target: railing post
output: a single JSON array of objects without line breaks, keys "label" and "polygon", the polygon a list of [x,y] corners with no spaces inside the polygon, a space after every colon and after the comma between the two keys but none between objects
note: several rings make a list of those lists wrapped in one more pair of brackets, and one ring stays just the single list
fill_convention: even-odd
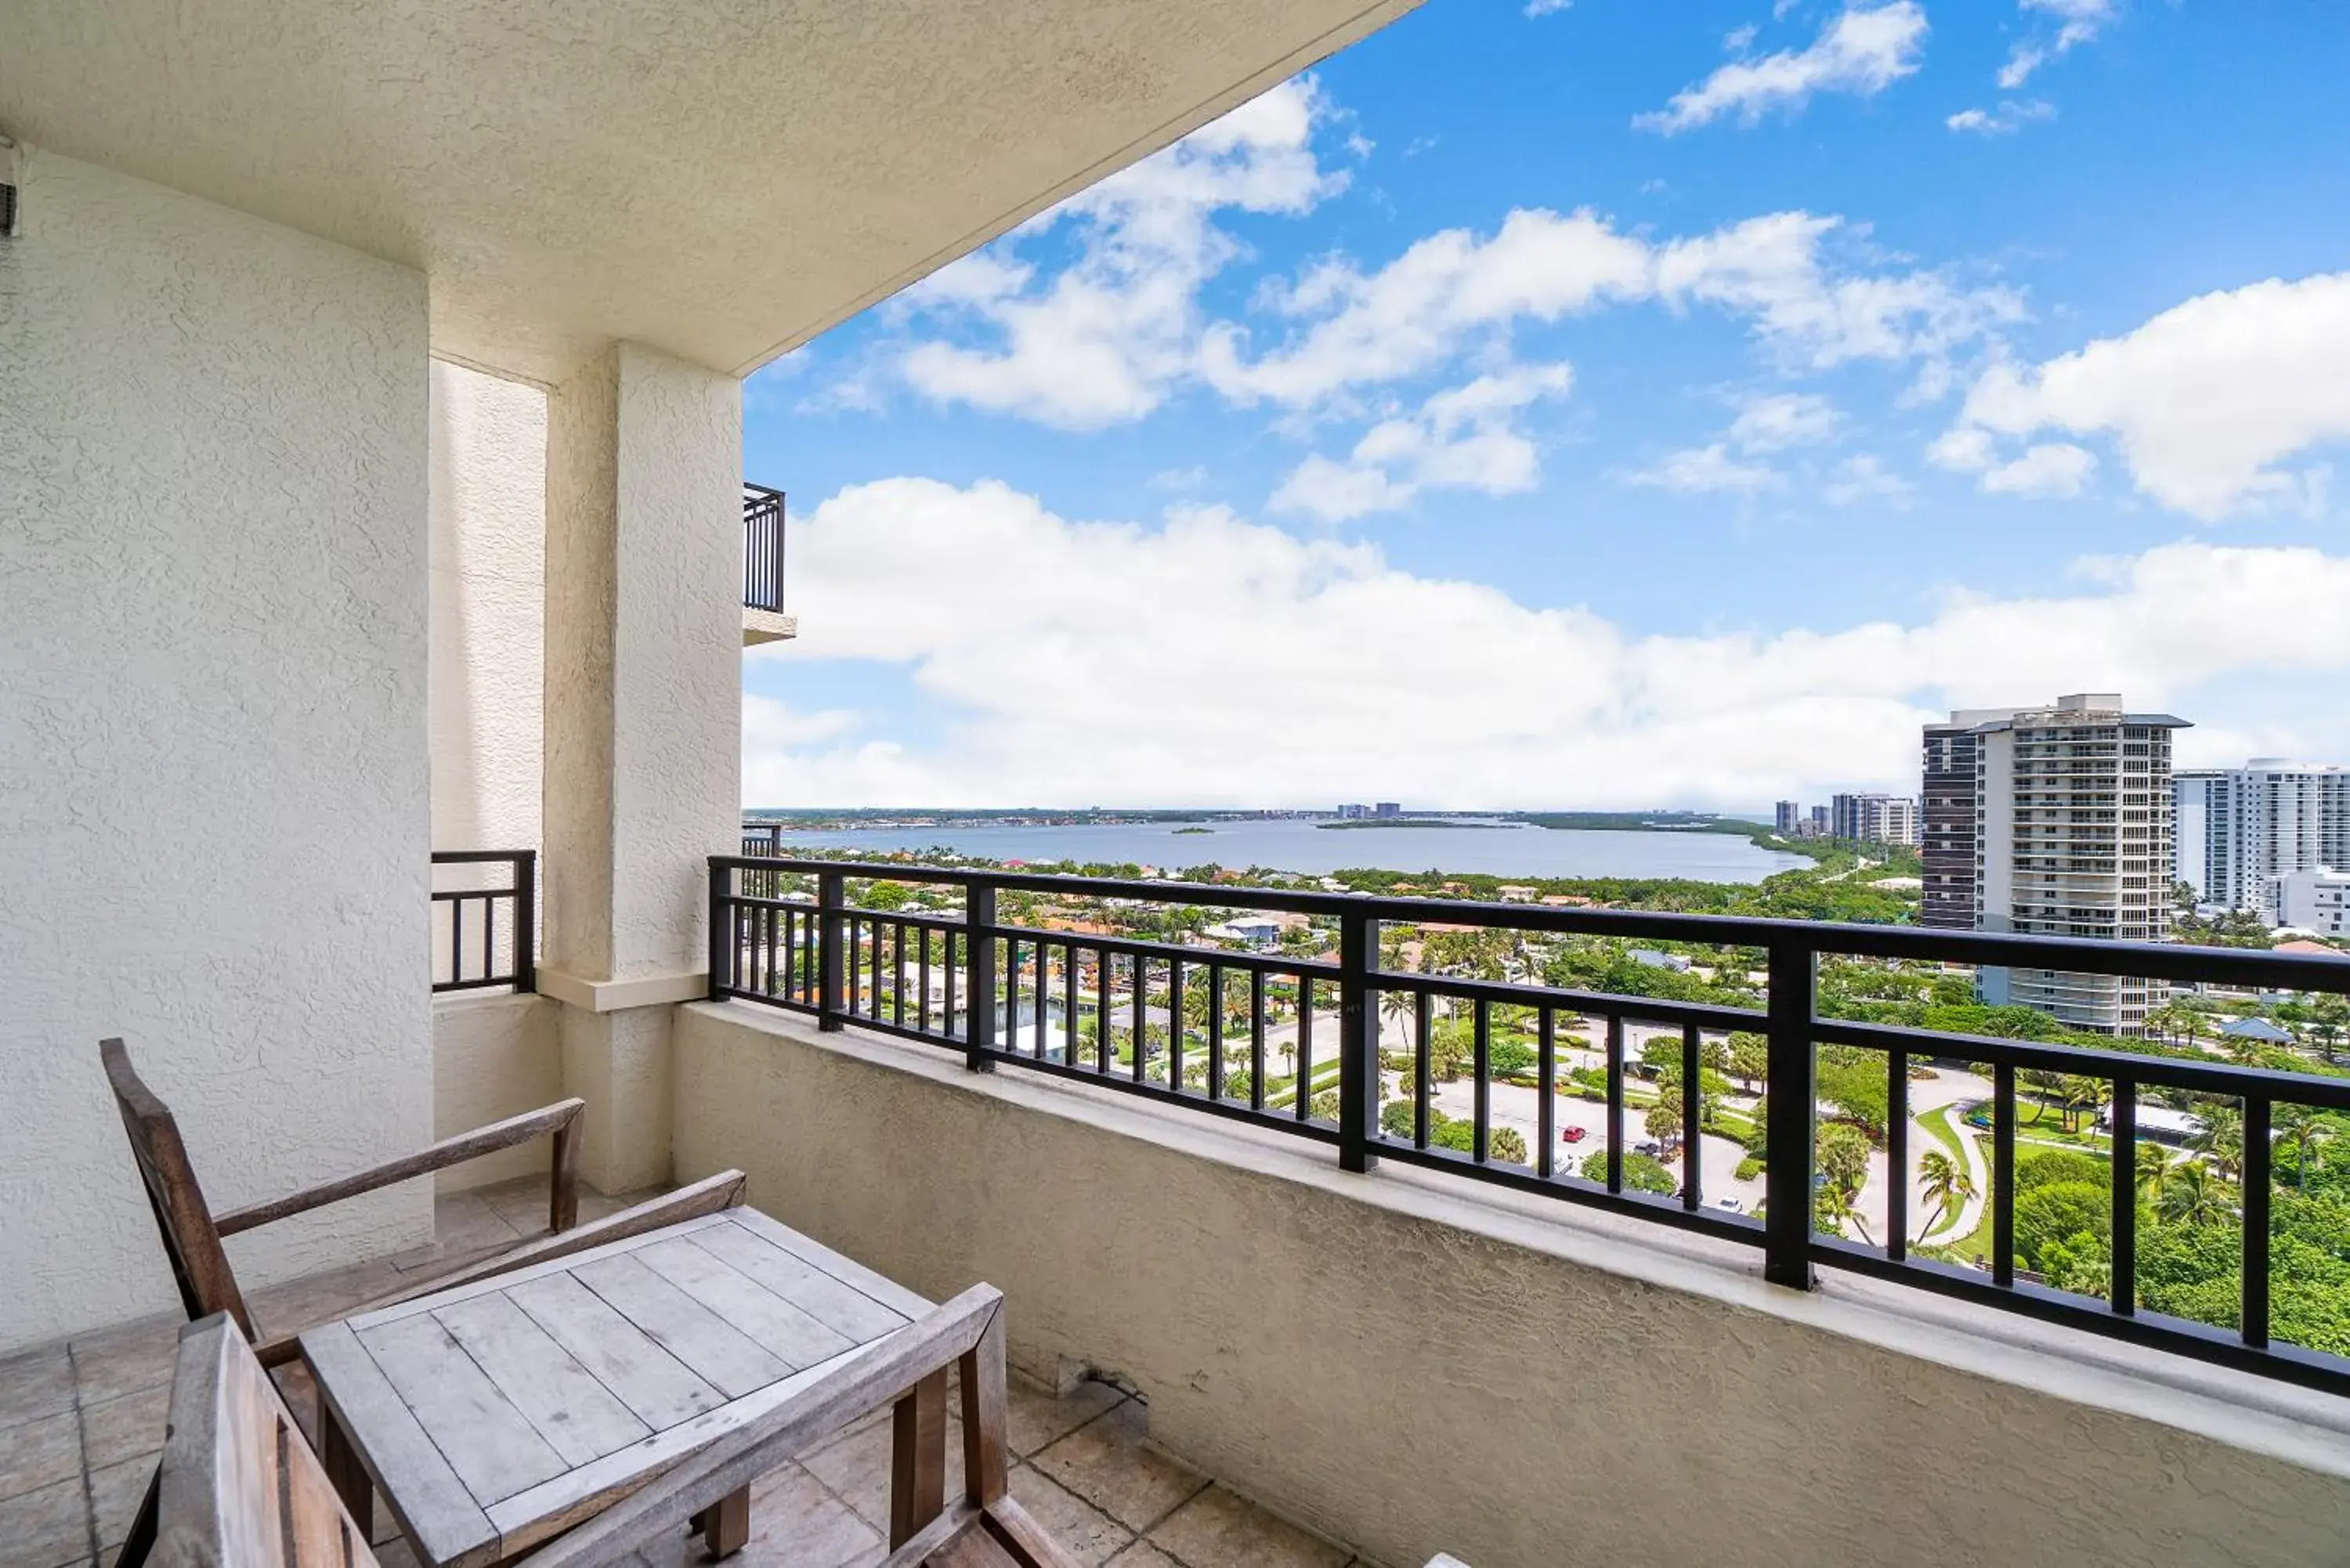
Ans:
[{"label": "railing post", "polygon": [[515,990],[520,993],[536,991],[536,851],[525,850],[515,856],[513,879],[515,889]]},{"label": "railing post", "polygon": [[[1377,948],[1378,922],[1370,916],[1348,911],[1340,917],[1339,1128],[1340,1168],[1351,1172],[1366,1172],[1377,1166],[1378,1158],[1372,1148],[1372,1130],[1377,1125],[1379,1077],[1374,1013],[1369,1002],[1369,978]],[[1306,1085],[1301,1083],[1298,1093],[1306,1093]]]},{"label": "railing post", "polygon": [[712,1001],[723,1000],[733,975],[733,955],[739,952],[739,941],[729,942],[733,921],[726,916],[731,907],[725,896],[730,873],[718,856],[709,858],[708,929],[707,934],[709,968],[707,997]]},{"label": "railing post", "polygon": [[842,909],[845,903],[845,876],[837,872],[823,872],[818,875],[818,1026],[821,1031],[837,1032],[843,1029],[845,976]]},{"label": "railing post", "polygon": [[1768,948],[1766,1175],[1765,1276],[1771,1282],[1808,1291],[1813,1285],[1812,1242],[1816,1089],[1812,1034],[1816,952],[1798,940],[1781,940]]},{"label": "railing post", "polygon": [[995,888],[992,884],[974,878],[966,888],[967,956],[966,1023],[967,1067],[973,1072],[993,1071],[993,1053],[996,1044],[997,975],[993,943],[996,919]]}]

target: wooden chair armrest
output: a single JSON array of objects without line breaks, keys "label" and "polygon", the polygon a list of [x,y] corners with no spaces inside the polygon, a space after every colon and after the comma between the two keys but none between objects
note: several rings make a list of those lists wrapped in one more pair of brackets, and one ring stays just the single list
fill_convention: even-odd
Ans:
[{"label": "wooden chair armrest", "polygon": [[[987,1337],[1000,1366],[1002,1293],[983,1283],[966,1292],[906,1327],[848,1355],[795,1397],[694,1455],[641,1490],[518,1563],[515,1568],[581,1568],[610,1563],[682,1527],[692,1516],[744,1486],[825,1436],[895,1401],[916,1385],[978,1351]],[[1003,1495],[1003,1481],[972,1478],[965,1509],[951,1509],[943,1517],[965,1523]]]},{"label": "wooden chair armrest", "polygon": [[560,1134],[573,1127],[585,1107],[585,1100],[574,1097],[441,1141],[421,1151],[279,1198],[227,1211],[216,1218],[216,1229],[223,1237],[234,1234],[285,1218],[351,1198],[550,1134]]}]

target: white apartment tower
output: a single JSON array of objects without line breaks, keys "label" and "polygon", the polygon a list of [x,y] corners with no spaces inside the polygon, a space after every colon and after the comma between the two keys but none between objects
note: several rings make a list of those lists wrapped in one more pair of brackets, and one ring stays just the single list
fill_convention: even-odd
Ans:
[{"label": "white apartment tower", "polygon": [[1837,794],[1831,798],[1832,837],[1864,844],[1914,846],[1918,841],[1918,810],[1916,799],[1880,794]]},{"label": "white apartment tower", "polygon": [[2241,769],[2184,771],[2174,777],[2176,849],[2174,876],[2195,888],[2199,900],[2257,913],[2272,925],[2283,922],[2273,891],[2280,878],[2323,868],[2350,868],[2350,768],[2274,758],[2253,758]]},{"label": "white apartment tower", "polygon": [[[2066,695],[2047,708],[2022,710],[1975,727],[1976,926],[1983,930],[2121,940],[2162,940],[2169,934],[2169,880],[2173,867],[2170,732],[2186,722],[2168,714],[2126,712],[2117,693]],[[2160,981],[2050,970],[1986,968],[1980,978],[1985,1002],[2032,1006],[2078,1030],[2112,1034],[2137,1034],[2147,1012],[2168,999]]]}]

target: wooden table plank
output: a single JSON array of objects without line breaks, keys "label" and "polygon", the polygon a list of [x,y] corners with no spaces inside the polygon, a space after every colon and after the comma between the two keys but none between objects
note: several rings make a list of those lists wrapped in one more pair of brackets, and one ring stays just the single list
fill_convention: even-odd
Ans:
[{"label": "wooden table plank", "polygon": [[691,1239],[675,1237],[640,1250],[635,1256],[641,1262],[797,1369],[822,1362],[854,1347],[856,1343],[700,1248]]},{"label": "wooden table plank", "polygon": [[558,1273],[515,1286],[505,1295],[616,1396],[651,1430],[660,1431],[725,1402],[725,1396],[569,1273]]},{"label": "wooden table plank", "polygon": [[435,1317],[425,1314],[362,1331],[358,1339],[446,1459],[477,1504],[485,1506],[564,1472],[569,1467],[488,1377]]},{"label": "wooden table plank", "polygon": [[894,1281],[806,1236],[757,1210],[743,1206],[727,1210],[720,1217],[749,1231],[910,1320],[928,1314],[936,1304]]},{"label": "wooden table plank", "polygon": [[633,1252],[598,1260],[577,1269],[574,1277],[626,1319],[729,1398],[741,1397],[789,1375],[793,1367],[750,1339],[718,1314],[654,1272]]},{"label": "wooden table plank", "polygon": [[905,1325],[910,1318],[780,1247],[747,1227],[732,1224],[709,1228],[693,1235],[691,1241],[775,1294],[799,1307],[855,1343],[862,1343]]},{"label": "wooden table plank", "polygon": [[356,1438],[367,1469],[405,1533],[430,1563],[470,1566],[493,1562],[500,1554],[494,1525],[347,1323],[335,1323],[305,1332],[298,1340],[320,1394],[347,1432]]},{"label": "wooden table plank", "polygon": [[[834,1362],[802,1370],[664,1431],[630,1449],[593,1462],[493,1506],[487,1512],[501,1536],[501,1552],[508,1555],[548,1538],[587,1517],[701,1448],[795,1397],[804,1388],[835,1369]],[[849,1354],[865,1355],[869,1346]]]},{"label": "wooden table plank", "polygon": [[448,1304],[483,1295],[502,1293],[520,1283],[572,1272],[580,1265],[628,1252],[667,1237],[689,1234],[706,1226],[728,1223],[725,1212],[693,1218],[672,1226],[616,1241],[602,1246],[459,1284],[443,1291],[410,1298],[346,1320],[359,1332],[432,1311]]},{"label": "wooden table plank", "polygon": [[479,1297],[439,1309],[432,1314],[534,1429],[568,1465],[577,1466],[650,1436],[651,1429],[505,1294]]}]

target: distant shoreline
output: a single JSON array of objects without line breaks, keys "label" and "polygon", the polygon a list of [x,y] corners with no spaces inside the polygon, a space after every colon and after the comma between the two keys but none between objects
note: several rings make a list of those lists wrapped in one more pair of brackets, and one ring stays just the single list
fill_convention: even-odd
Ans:
[{"label": "distant shoreline", "polygon": [[1313,824],[1317,829],[1338,830],[1407,828],[1461,829],[1475,830],[1513,829],[1526,826],[1524,823],[1513,821],[1466,821],[1440,818],[1400,817],[1381,819],[1364,818],[1318,821]]}]

